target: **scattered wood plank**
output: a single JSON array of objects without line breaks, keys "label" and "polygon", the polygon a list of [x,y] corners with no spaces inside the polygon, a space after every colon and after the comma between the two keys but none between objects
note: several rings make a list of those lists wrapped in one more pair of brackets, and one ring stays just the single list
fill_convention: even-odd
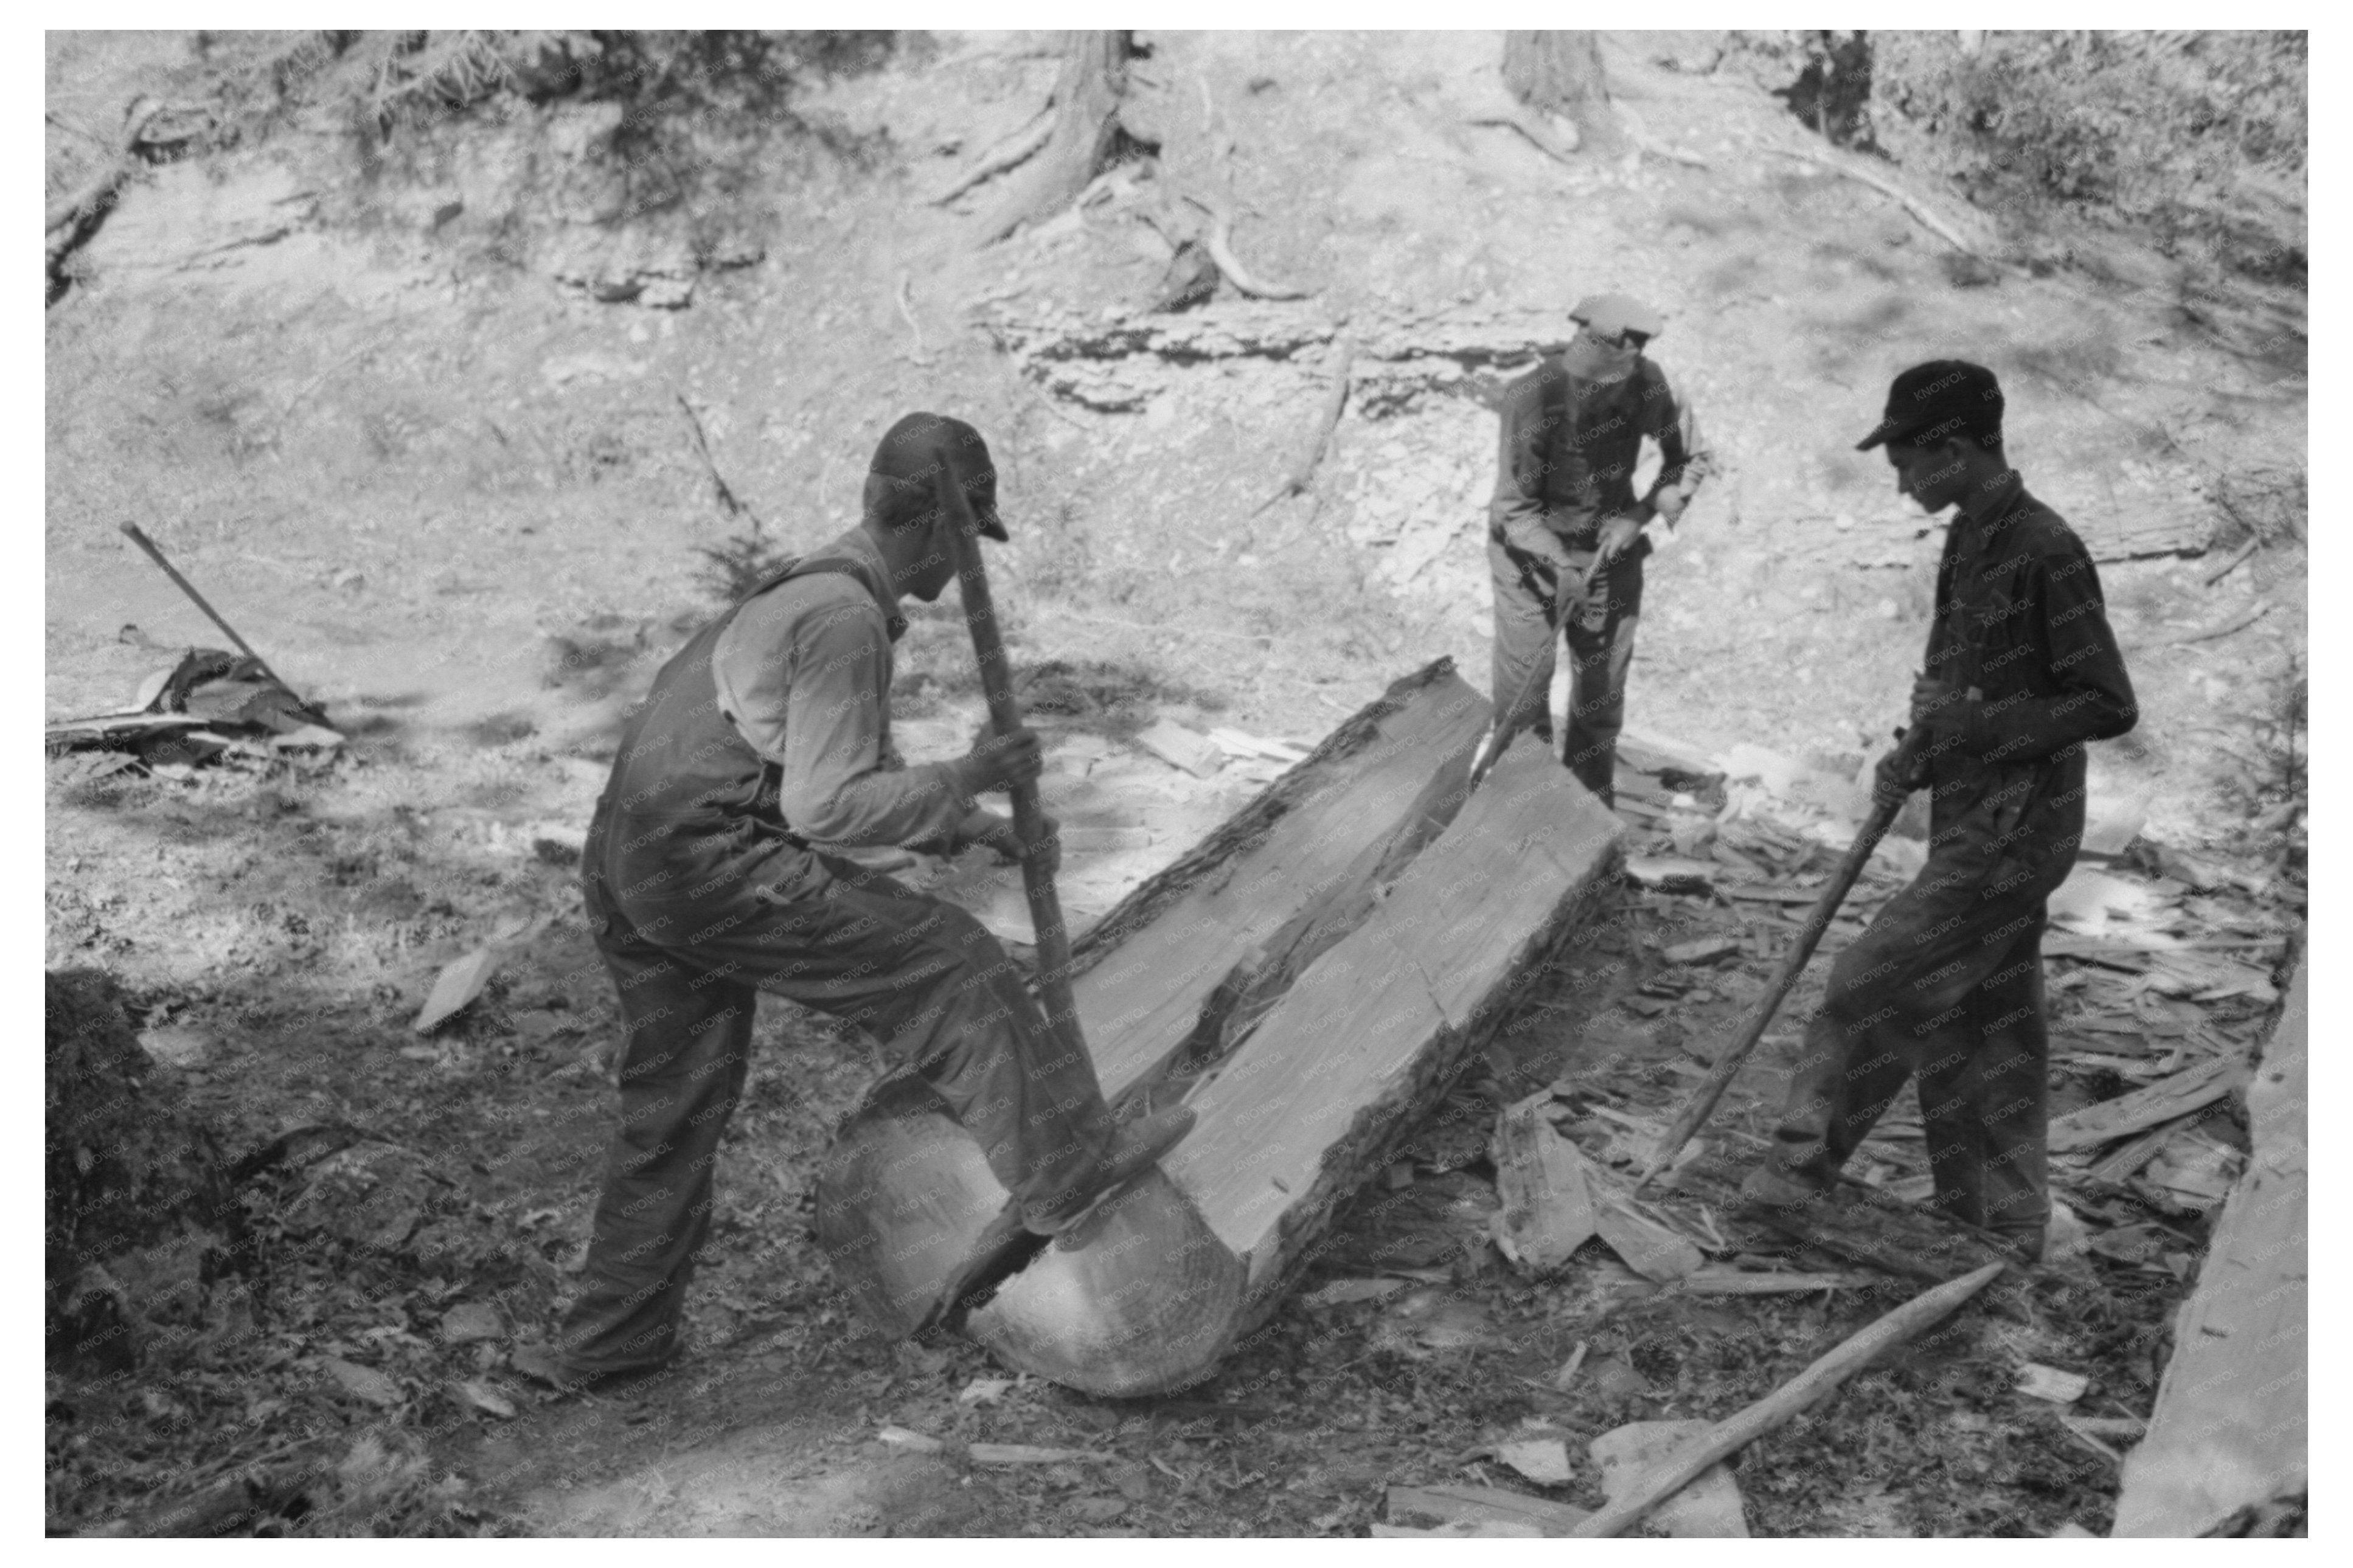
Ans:
[{"label": "scattered wood plank", "polygon": [[[1686,1443],[1704,1438],[1712,1425],[1704,1420],[1640,1421],[1615,1428],[1591,1440],[1588,1450],[1598,1468],[1606,1499],[1613,1504],[1624,1497],[1645,1472]],[[1741,1495],[1726,1464],[1720,1460],[1701,1471],[1691,1482],[1660,1501],[1651,1521],[1675,1538],[1746,1538],[1749,1535]]]},{"label": "scattered wood plank", "polygon": [[1682,1445],[1644,1471],[1618,1500],[1572,1530],[1577,1538],[1609,1538],[1625,1531],[1707,1469],[1821,1401],[1858,1371],[1947,1316],[2001,1273],[2000,1264],[1989,1264],[1960,1278],[1935,1287],[1869,1325],[1810,1365],[1772,1394]]},{"label": "scattered wood plank", "polygon": [[2225,1203],[2193,1295],[2182,1310],[2146,1438],[2126,1457],[2114,1536],[2196,1536],[2213,1532],[2233,1515],[2308,1489],[2308,1129],[2307,1124],[2308,974],[2300,970],[2247,1093],[2254,1157]]},{"label": "scattered wood plank", "polygon": [[1423,1517],[1442,1524],[1514,1526],[1532,1526],[1541,1536],[1562,1537],[1590,1517],[1589,1510],[1493,1488],[1450,1486],[1413,1487],[1392,1484],[1386,1489],[1387,1511],[1392,1522],[1403,1517]]},{"label": "scattered wood plank", "polygon": [[[1242,1036],[1286,967],[1371,910],[1370,882],[1418,849],[1453,808],[1487,715],[1487,701],[1440,660],[1396,682],[1207,839],[1129,894],[1073,944],[1071,990],[1104,1094],[1116,1100],[1150,1093],[1208,1037],[1223,1045]],[[897,1079],[880,1085],[839,1132],[819,1177],[817,1229],[860,1312],[891,1332],[907,1335],[942,1316],[1019,1240],[1018,1219],[976,1145],[922,1085]]]},{"label": "scattered wood plank", "polygon": [[1073,1448],[982,1442],[961,1446],[896,1426],[885,1426],[876,1433],[877,1441],[906,1452],[927,1455],[961,1453],[976,1466],[1007,1467],[1062,1463],[1113,1463],[1120,1458],[1114,1453]]},{"label": "scattered wood plank", "polygon": [[1869,1275],[1812,1272],[1767,1272],[1734,1269],[1702,1268],[1676,1281],[1672,1289],[1684,1294],[1709,1296],[1750,1296],[1810,1293],[1831,1290],[1873,1289],[1879,1283],[1877,1277]]},{"label": "scattered wood plank", "polygon": [[1512,1106],[1499,1118],[1492,1145],[1498,1194],[1503,1204],[1492,1221],[1495,1240],[1508,1259],[1528,1273],[1539,1276],[1557,1270],[1599,1227],[1595,1202],[1587,1182],[1587,1166],[1574,1145],[1556,1132],[1542,1112],[1552,1098],[1548,1089]]},{"label": "scattered wood plank", "polygon": [[1742,950],[1742,940],[1737,937],[1712,937],[1699,939],[1670,946],[1663,950],[1662,956],[1667,963],[1674,964],[1699,964],[1736,954]]},{"label": "scattered wood plank", "polygon": [[1208,778],[1224,765],[1224,752],[1205,735],[1168,720],[1160,720],[1135,736],[1135,743],[1168,763],[1198,777]]},{"label": "scattered wood plank", "polygon": [[2227,1096],[2244,1068],[2233,1058],[2217,1057],[2116,1099],[2090,1106],[2053,1120],[2049,1126],[2047,1146],[2053,1154],[2098,1146],[2189,1114]]},{"label": "scattered wood plank", "polygon": [[[1614,869],[1620,826],[1545,753],[1523,748],[1506,755],[1445,830],[1401,871],[1371,917],[1308,967],[1240,1048],[1187,1097],[1199,1125],[1160,1165],[1161,1189],[1113,1214],[1083,1247],[1046,1250],[966,1318],[967,1330],[1006,1363],[1096,1394],[1124,1395],[1178,1387],[1208,1375],[1232,1339],[1272,1313],[1341,1200],[1389,1162],[1459,1069],[1499,1028],[1511,998],[1574,933]],[[1166,1337],[1172,1321],[1190,1337],[1181,1343]]]}]

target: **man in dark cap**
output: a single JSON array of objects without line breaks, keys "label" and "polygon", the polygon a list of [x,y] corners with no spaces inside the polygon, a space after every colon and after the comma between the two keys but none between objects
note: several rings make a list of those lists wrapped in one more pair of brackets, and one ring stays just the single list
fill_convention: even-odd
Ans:
[{"label": "man in dark cap", "polygon": [[1793,1075],[1773,1152],[1743,1187],[1749,1203],[1801,1214],[1830,1190],[1842,1164],[1910,1078],[1915,1078],[1938,1207],[2002,1237],[2024,1258],[2040,1257],[2049,1218],[2045,1155],[2047,1037],[2040,950],[2047,898],[2069,875],[2085,822],[2086,742],[2128,732],[2137,714],[2091,557],[2063,521],[2028,492],[2002,453],[2003,395],[1991,371],[1962,361],[1918,364],[1894,378],[1883,420],[1858,449],[1883,447],[1900,490],[1932,514],[1955,508],[1939,570],[1925,670],[1912,690],[1912,723],[1926,731],[1914,767],[1894,752],[1880,763],[1876,789],[1883,801],[1930,787],[1932,828],[1925,869],[1837,959]]},{"label": "man in dark cap", "polygon": [[1181,1108],[1114,1125],[1087,1057],[1060,1050],[1008,955],[970,914],[814,846],[903,846],[950,853],[984,844],[1010,858],[1055,852],[1053,838],[1025,847],[1008,817],[977,805],[976,795],[1038,777],[1042,755],[1034,733],[982,740],[964,757],[910,768],[892,747],[889,695],[902,594],[932,603],[955,575],[954,527],[1004,541],[987,445],[964,421],[915,413],[884,435],[866,479],[861,523],[787,568],[708,626],[666,664],[627,726],[583,851],[583,883],[590,928],[620,996],[620,1127],[612,1149],[579,1295],[538,1374],[565,1387],[585,1387],[660,1366],[676,1353],[681,1294],[709,1226],[713,1162],[748,1068],[755,993],[764,990],[856,1023],[880,1042],[895,1068],[920,1075],[974,1136],[1033,1233],[1055,1235],[1182,1138],[1193,1117]]},{"label": "man in dark cap", "polygon": [[[1569,715],[1562,758],[1581,784],[1606,804],[1612,804],[1615,752],[1642,596],[1644,559],[1652,548],[1642,529],[1654,515],[1673,527],[1702,477],[1696,424],[1690,406],[1642,348],[1662,328],[1656,312],[1624,295],[1588,297],[1570,313],[1579,331],[1558,354],[1549,354],[1502,393],[1499,475],[1491,506],[1490,560],[1494,593],[1492,680],[1497,723],[1510,732],[1531,725],[1550,743],[1549,687],[1558,639],[1565,631],[1570,657]],[[1663,464],[1649,494],[1637,500],[1631,485],[1646,435],[1658,444]]]}]

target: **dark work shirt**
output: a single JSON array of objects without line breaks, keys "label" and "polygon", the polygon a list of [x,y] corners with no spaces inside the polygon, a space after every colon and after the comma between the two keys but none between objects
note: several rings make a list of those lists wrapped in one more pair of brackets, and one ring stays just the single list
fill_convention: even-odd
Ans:
[{"label": "dark work shirt", "polygon": [[1579,345],[1573,343],[1566,354],[1546,354],[1535,369],[1505,386],[1500,399],[1501,437],[1497,481],[1491,506],[1491,524],[1510,544],[1551,557],[1563,549],[1592,550],[1602,521],[1635,510],[1632,482],[1642,437],[1650,436],[1661,448],[1660,494],[1679,493],[1686,500],[1700,478],[1698,428],[1692,408],[1656,363],[1636,356],[1626,373],[1607,380],[1576,374]]},{"label": "dark work shirt", "polygon": [[1936,836],[1989,810],[1996,842],[2039,842],[2072,857],[2084,820],[2085,742],[2126,734],[2137,721],[2137,701],[2108,621],[2097,574],[2088,552],[2063,519],[2027,492],[2014,471],[1986,500],[1952,521],[1938,572],[1936,616],[1927,645],[1926,673],[1957,693],[1954,710],[1931,722],[1931,773]]}]

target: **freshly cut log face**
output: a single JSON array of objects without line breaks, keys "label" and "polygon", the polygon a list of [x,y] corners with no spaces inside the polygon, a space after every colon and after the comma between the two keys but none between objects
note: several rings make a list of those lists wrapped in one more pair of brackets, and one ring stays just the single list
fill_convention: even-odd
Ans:
[{"label": "freshly cut log face", "polygon": [[[1045,1250],[967,1317],[966,1330],[1009,1364],[1092,1393],[1124,1396],[1163,1391],[1207,1377],[1229,1343],[1272,1310],[1338,1202],[1381,1168],[1440,1098],[1455,1070],[1494,1034],[1514,993],[1573,933],[1617,859],[1619,824],[1536,743],[1515,744],[1441,834],[1397,874],[1363,921],[1308,964],[1236,1049],[1188,1094],[1198,1125],[1162,1163],[1169,1202],[1135,1205],[1120,1228],[1075,1251]],[[1181,1342],[1165,1336],[1172,1317],[1187,1327]]]},{"label": "freshly cut log face", "polygon": [[[1489,704],[1441,659],[1397,682],[1193,850],[1134,891],[1074,944],[1071,990],[1078,1018],[1105,1093],[1116,1102],[1175,1092],[1168,1075],[1179,1067],[1197,1071],[1239,1044],[1299,969],[1371,910],[1373,887],[1394,875],[1459,809],[1472,752],[1486,724]],[[831,1263],[864,1314],[890,1332],[910,1334],[937,1319],[1020,1241],[1006,1194],[970,1138],[920,1082],[899,1077],[883,1083],[843,1126],[827,1158],[818,1194],[818,1232]],[[1161,1214],[1145,1228],[1179,1248],[1190,1232],[1184,1215]],[[1110,1247],[1143,1218],[1123,1216],[1092,1245]]]}]

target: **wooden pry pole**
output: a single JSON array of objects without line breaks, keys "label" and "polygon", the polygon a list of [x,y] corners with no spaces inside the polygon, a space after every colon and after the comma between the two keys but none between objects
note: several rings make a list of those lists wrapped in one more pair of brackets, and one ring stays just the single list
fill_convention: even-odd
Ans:
[{"label": "wooden pry pole", "polygon": [[[1672,1162],[1711,1114],[1727,1087],[1753,1050],[1811,955],[1870,857],[1903,806],[1898,804],[1875,804],[1767,987],[1744,1017],[1738,1034],[1692,1092],[1663,1132],[1634,1190],[1638,1193]],[[1925,742],[1926,727],[1914,724],[1897,749],[1898,761],[1909,763]]]},{"label": "wooden pry pole", "polygon": [[1967,1275],[1931,1289],[1850,1337],[1768,1396],[1739,1412],[1660,1461],[1635,1482],[1622,1500],[1598,1512],[1567,1532],[1573,1538],[1608,1538],[1620,1534],[1706,1469],[1805,1411],[1883,1352],[1908,1341],[1957,1309],[2003,1271],[2004,1264],[1989,1263]]},{"label": "wooden pry pole", "polygon": [[[1035,782],[1009,785],[1017,834],[1023,850],[1022,874],[1036,939],[1038,987],[1050,1030],[1065,1050],[1086,1050],[1070,989],[1070,941],[1051,871],[1040,864],[1034,852],[1046,837],[1045,818]],[[1003,738],[1021,730],[1021,718],[981,555],[978,526],[958,476],[951,469],[937,481],[950,511],[948,530],[955,553],[964,613],[976,650],[982,684],[994,731]]]}]

